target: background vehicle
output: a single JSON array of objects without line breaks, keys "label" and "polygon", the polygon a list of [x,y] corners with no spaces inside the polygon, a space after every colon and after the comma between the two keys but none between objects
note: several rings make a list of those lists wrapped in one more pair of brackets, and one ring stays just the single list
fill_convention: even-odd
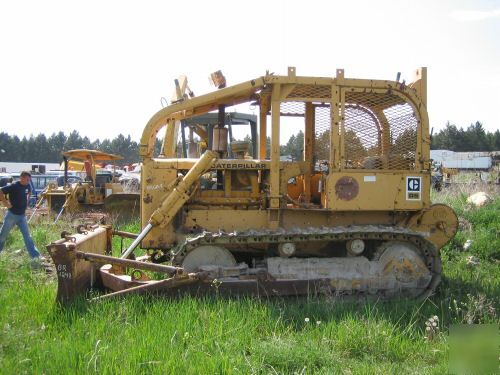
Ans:
[{"label": "background vehicle", "polygon": [[14,179],[12,175],[7,173],[0,173],[0,187],[2,187],[14,181]]},{"label": "background vehicle", "polygon": [[[100,268],[102,284],[117,294],[161,290],[166,293],[216,291],[222,293],[281,295],[320,293],[382,298],[425,297],[432,293],[440,282],[441,264],[438,250],[456,234],[458,223],[456,215],[448,206],[430,202],[431,168],[426,89],[426,68],[417,69],[413,83],[345,78],[343,70],[337,70],[335,77],[299,77],[294,68],[289,68],[287,76],[268,75],[229,87],[222,83],[218,92],[180,101],[164,108],[151,118],[142,135],[140,153],[142,159],[141,190],[141,213],[142,231],[119,259],[100,255],[110,248],[110,228],[93,228],[92,235],[78,234],[72,246],[62,240],[49,246],[54,261],[77,273],[71,282],[60,277],[60,300],[69,299],[86,289],[75,280],[88,280],[83,276],[92,262],[109,262],[112,266]],[[227,127],[224,122],[227,108],[244,103],[259,107],[258,157],[248,159],[242,151],[229,158]],[[196,159],[177,157],[179,122],[210,111],[217,111],[219,120],[203,155]],[[287,131],[288,118],[300,119],[305,133],[303,159],[295,161],[280,161],[280,132]],[[136,261],[128,259],[139,244],[155,263],[169,261],[169,266]],[[162,150],[158,158],[153,155],[155,136],[164,126],[166,130]],[[156,270],[173,276],[160,282],[148,280],[142,270]],[[123,267],[140,270],[140,276],[125,278]],[[267,134],[271,134],[270,159],[266,158]]]},{"label": "background vehicle", "polygon": [[63,187],[65,184],[70,184],[77,183],[83,181],[82,177],[69,175],[66,178],[66,182],[65,180],[65,176],[63,175],[56,177],[57,186],[59,187]]},{"label": "background vehicle", "polygon": [[[130,217],[138,214],[139,201],[139,194],[124,193],[122,186],[112,172],[104,170],[98,170],[96,162],[115,162],[123,157],[94,150],[77,149],[64,152],[66,169],[63,176],[51,176],[53,183],[47,185],[39,200],[38,207],[46,200],[49,209],[57,213],[57,218],[65,211],[70,213],[94,211],[107,212],[117,217]],[[74,159],[88,161],[88,175],[83,179],[78,176],[69,176],[67,168],[68,163]]]}]

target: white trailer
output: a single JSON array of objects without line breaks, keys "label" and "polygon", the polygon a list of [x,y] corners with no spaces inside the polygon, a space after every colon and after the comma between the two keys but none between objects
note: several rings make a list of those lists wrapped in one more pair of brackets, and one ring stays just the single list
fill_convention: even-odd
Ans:
[{"label": "white trailer", "polygon": [[51,170],[59,170],[60,166],[58,163],[51,163],[29,162],[0,162],[0,173],[19,173],[25,170],[33,172],[44,174]]},{"label": "white trailer", "polygon": [[488,152],[455,152],[447,150],[431,150],[431,159],[446,168],[462,170],[489,170],[492,166],[492,158]]}]

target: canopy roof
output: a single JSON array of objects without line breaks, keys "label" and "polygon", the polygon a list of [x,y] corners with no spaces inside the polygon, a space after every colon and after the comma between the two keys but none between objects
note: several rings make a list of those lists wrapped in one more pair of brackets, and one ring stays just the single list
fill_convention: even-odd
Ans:
[{"label": "canopy roof", "polygon": [[81,149],[73,149],[75,150],[70,150],[63,153],[64,156],[75,159],[86,160],[91,155],[94,161],[109,161],[122,160],[123,157],[116,155],[103,152],[95,150]]}]

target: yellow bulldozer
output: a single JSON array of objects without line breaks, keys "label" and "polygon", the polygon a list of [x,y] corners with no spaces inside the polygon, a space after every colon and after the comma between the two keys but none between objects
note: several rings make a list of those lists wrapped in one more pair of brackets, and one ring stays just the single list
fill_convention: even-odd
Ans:
[{"label": "yellow bulldozer", "polygon": [[[439,251],[457,232],[458,218],[449,206],[430,202],[431,170],[426,68],[417,69],[413,82],[347,78],[340,68],[333,77],[310,77],[298,75],[292,66],[284,76],[268,74],[227,88],[221,72],[215,75],[218,91],[196,97],[184,97],[156,113],[146,125],[140,143],[141,171],[141,232],[136,235],[117,231],[108,226],[81,226],[78,233],[51,243],[48,249],[56,265],[59,280],[58,299],[66,302],[98,286],[109,293],[96,297],[100,299],[132,293],[160,293],[168,295],[209,293],[265,296],[319,294],[379,298],[424,298],[432,294],[440,282],[441,266]],[[225,121],[230,108],[245,104],[258,111],[258,132],[255,136],[255,154],[238,144],[230,155],[228,131]],[[179,157],[179,130],[182,123],[199,115],[215,113],[219,121],[201,137],[206,149],[199,158]],[[290,119],[304,131],[302,159],[285,161],[280,154],[280,133],[290,134]],[[112,256],[112,235],[134,238],[133,242],[117,256]],[[158,132],[166,127],[161,153],[154,155],[154,147]],[[139,247],[147,252],[138,257]]]},{"label": "yellow bulldozer", "polygon": [[[120,156],[95,150],[80,149],[63,152],[64,183],[60,186],[55,183],[50,183],[40,195],[33,214],[45,203],[48,209],[56,215],[56,222],[64,212],[72,214],[83,212],[106,212],[118,217],[128,217],[139,216],[139,193],[124,192],[123,187],[114,174],[116,161],[124,159]],[[113,163],[113,171],[99,169],[99,163]],[[76,165],[80,176],[73,175],[68,176],[68,167]]]}]

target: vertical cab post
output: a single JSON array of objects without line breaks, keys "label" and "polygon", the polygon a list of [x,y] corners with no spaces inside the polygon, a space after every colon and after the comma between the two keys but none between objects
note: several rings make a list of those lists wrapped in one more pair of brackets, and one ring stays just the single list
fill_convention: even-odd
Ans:
[{"label": "vertical cab post", "polygon": [[279,83],[275,83],[272,90],[271,107],[272,118],[271,147],[271,161],[270,182],[271,186],[270,191],[270,209],[280,209],[280,133],[280,103],[281,105],[280,97],[281,87]]}]

